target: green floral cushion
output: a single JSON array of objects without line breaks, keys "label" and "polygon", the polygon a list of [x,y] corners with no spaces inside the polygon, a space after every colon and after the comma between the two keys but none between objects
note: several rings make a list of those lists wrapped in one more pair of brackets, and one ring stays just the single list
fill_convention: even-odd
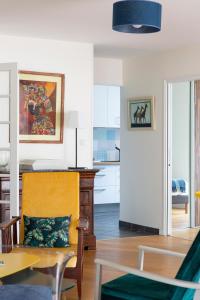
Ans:
[{"label": "green floral cushion", "polygon": [[48,218],[30,217],[24,215],[24,245],[34,247],[66,247],[70,246],[69,241],[69,227],[71,219],[71,216],[60,217]]}]

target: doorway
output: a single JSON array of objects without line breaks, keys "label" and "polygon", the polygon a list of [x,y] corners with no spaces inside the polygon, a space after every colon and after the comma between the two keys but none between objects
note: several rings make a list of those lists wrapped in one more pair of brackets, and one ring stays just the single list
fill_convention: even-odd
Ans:
[{"label": "doorway", "polygon": [[120,106],[121,90],[120,86],[102,85],[94,85],[93,126],[93,163],[94,167],[99,169],[99,172],[96,174],[94,184],[94,226],[97,239],[104,239],[119,236],[119,226],[120,192]]},{"label": "doorway", "polygon": [[182,82],[177,82],[171,83],[171,123],[172,121],[171,132],[172,145],[171,170],[172,179],[171,200],[172,222],[172,232],[182,230],[190,227],[190,218],[191,220],[190,211],[190,200],[191,178],[191,159],[190,155],[191,151],[191,134],[190,129],[192,120],[191,117],[191,111],[193,103],[191,100],[191,82],[187,81]]},{"label": "doorway", "polygon": [[199,226],[200,222],[199,209],[199,201],[195,197],[195,191],[199,190],[198,182],[200,178],[200,169],[195,162],[199,161],[200,149],[200,142],[198,136],[200,136],[200,81],[196,80],[186,80],[184,81],[168,82],[166,86],[167,96],[165,115],[166,120],[165,125],[165,177],[164,177],[166,196],[165,222],[166,234],[172,235],[176,235],[177,232],[185,230],[192,227]]}]

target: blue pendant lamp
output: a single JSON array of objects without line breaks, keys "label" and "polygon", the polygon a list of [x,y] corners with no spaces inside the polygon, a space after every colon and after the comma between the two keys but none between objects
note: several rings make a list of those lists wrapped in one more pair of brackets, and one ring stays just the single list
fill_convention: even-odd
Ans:
[{"label": "blue pendant lamp", "polygon": [[116,31],[130,33],[152,33],[160,31],[161,27],[161,12],[162,8],[160,3],[155,2],[147,0],[124,0],[113,3],[113,23],[112,28]]}]

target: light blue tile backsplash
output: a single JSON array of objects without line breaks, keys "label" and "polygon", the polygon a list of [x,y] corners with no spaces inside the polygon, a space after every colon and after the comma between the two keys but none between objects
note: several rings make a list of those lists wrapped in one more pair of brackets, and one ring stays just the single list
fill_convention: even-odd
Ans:
[{"label": "light blue tile backsplash", "polygon": [[93,139],[94,137],[93,146],[93,159],[96,161],[118,161],[119,159],[119,153],[120,152],[115,149],[115,145],[120,148],[120,129],[118,128],[94,128],[93,131]]}]

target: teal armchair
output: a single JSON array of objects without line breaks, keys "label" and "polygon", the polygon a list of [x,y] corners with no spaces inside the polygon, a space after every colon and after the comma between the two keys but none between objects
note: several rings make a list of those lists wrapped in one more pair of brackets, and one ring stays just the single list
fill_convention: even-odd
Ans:
[{"label": "teal armchair", "polygon": [[[154,248],[145,246],[139,246],[138,269],[128,267],[100,259],[96,259],[97,268],[96,283],[95,300],[193,300],[197,289],[199,294],[200,292],[200,230],[186,256],[185,254],[180,253],[167,250]],[[144,252],[152,252],[160,254],[165,254],[184,258],[183,262],[174,279],[143,271],[144,259]],[[102,266],[108,266],[126,273],[128,274],[101,285],[102,270]],[[200,295],[199,298],[195,298],[200,300]]]}]

